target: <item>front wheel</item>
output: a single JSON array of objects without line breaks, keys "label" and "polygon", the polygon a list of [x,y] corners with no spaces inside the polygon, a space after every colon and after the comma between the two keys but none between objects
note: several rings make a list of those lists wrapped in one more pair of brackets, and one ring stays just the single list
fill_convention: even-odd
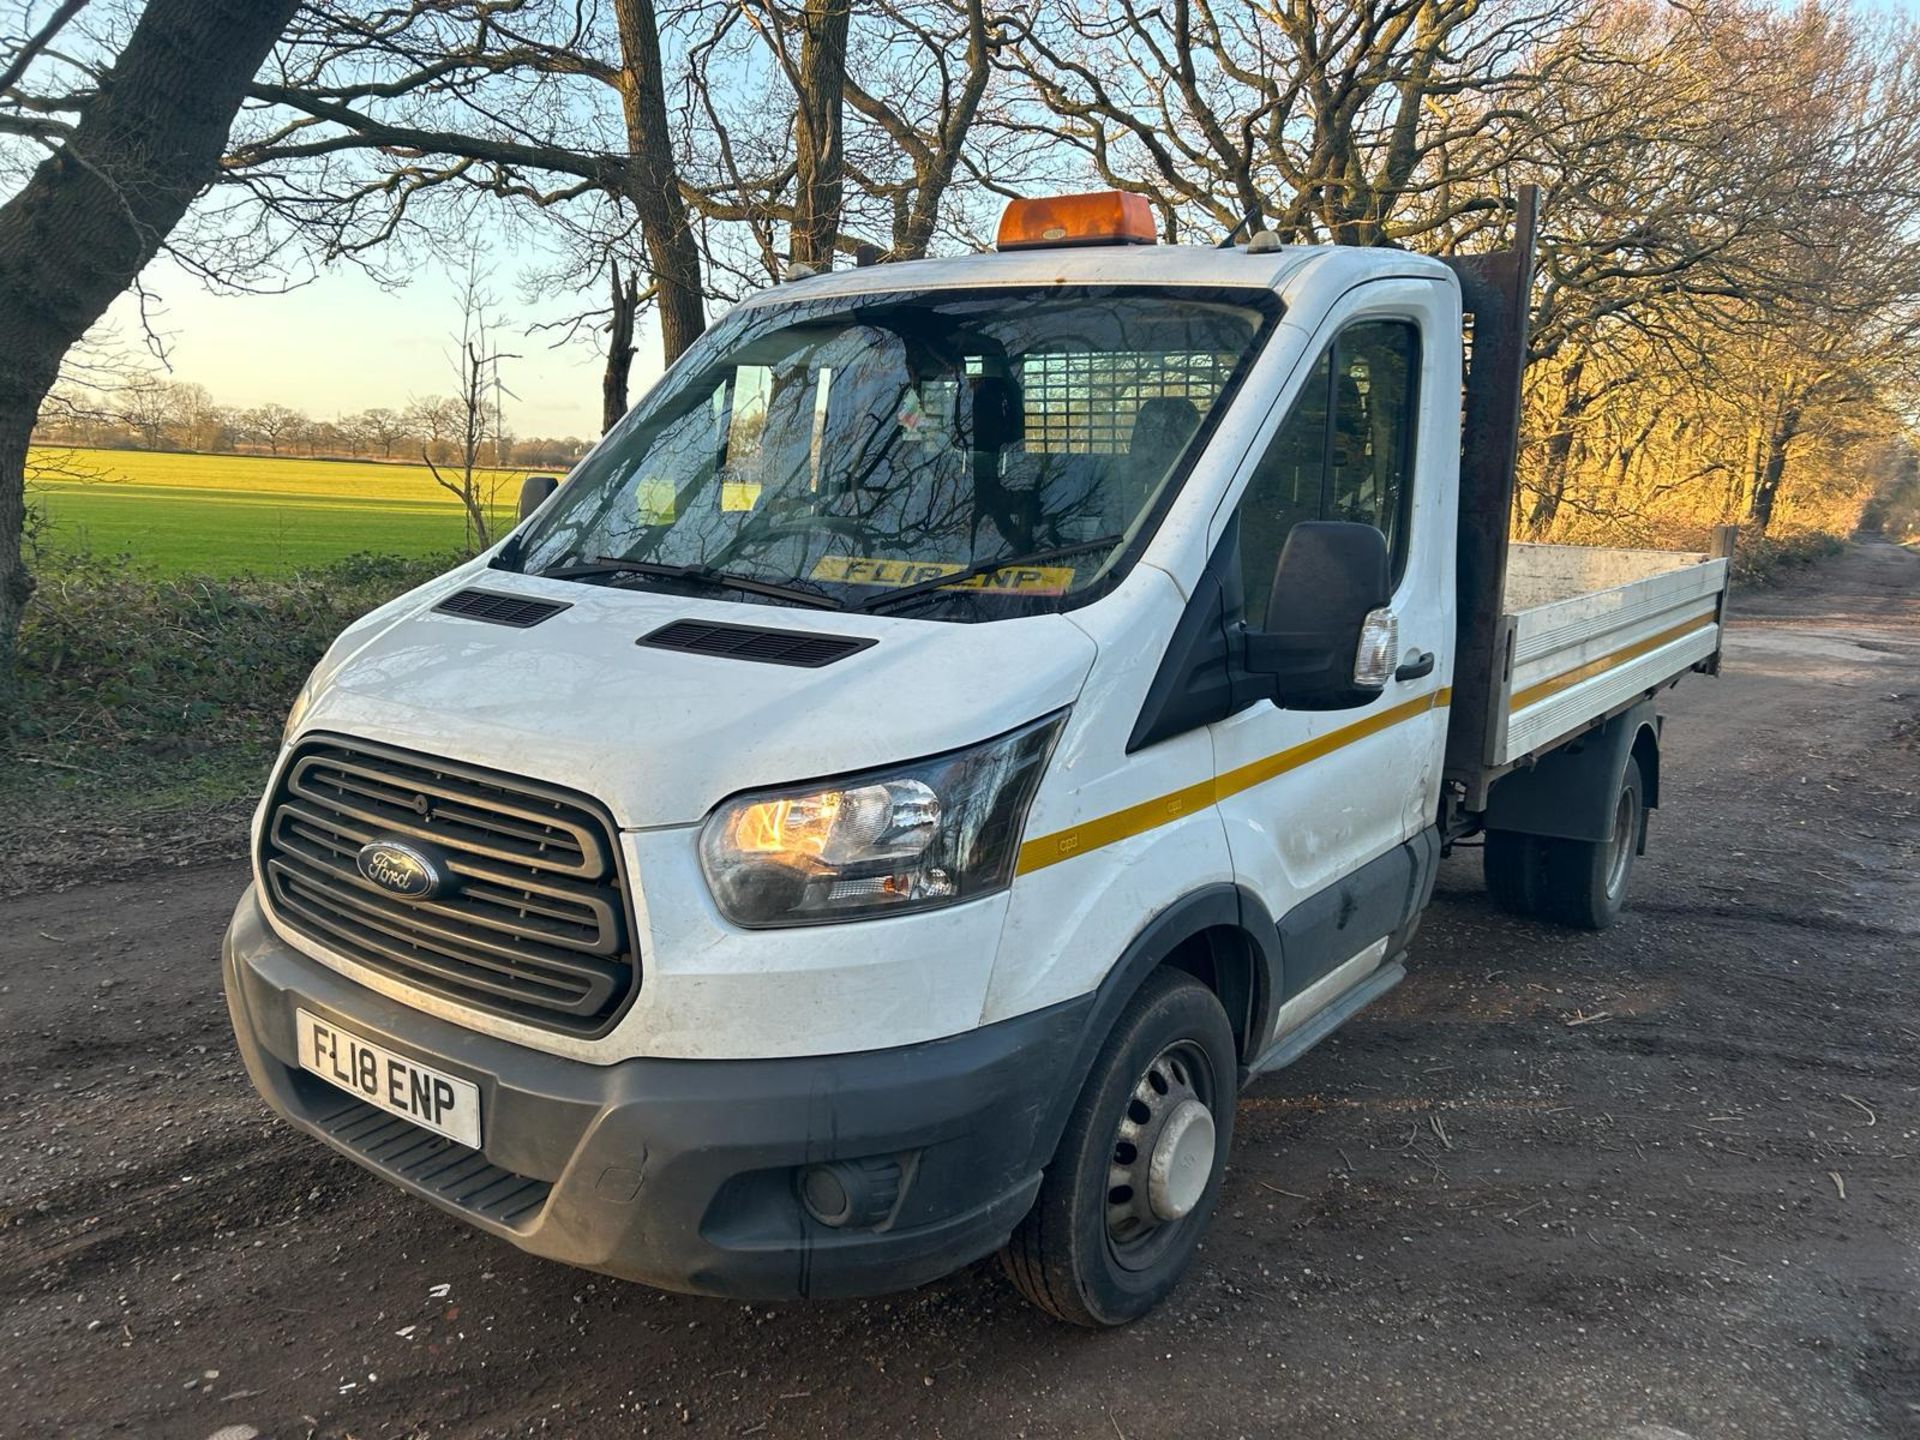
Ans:
[{"label": "front wheel", "polygon": [[1032,1209],[1002,1252],[1003,1267],[1023,1295],[1059,1319],[1090,1327],[1118,1326],[1143,1316],[1171,1290],[1184,1272],[1214,1209],[1230,1145],[1236,1096],[1237,1056],[1230,1026],[1217,998],[1203,985],[1183,972],[1163,970],[1151,975],[1129,1002],[1093,1066]]}]

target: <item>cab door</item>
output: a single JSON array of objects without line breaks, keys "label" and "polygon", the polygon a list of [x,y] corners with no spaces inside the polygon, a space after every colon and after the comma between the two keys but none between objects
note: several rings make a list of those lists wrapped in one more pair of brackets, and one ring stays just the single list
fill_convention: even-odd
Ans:
[{"label": "cab door", "polygon": [[1431,880],[1452,643],[1454,473],[1457,468],[1460,342],[1458,295],[1441,280],[1385,279],[1350,290],[1322,323],[1215,519],[1215,546],[1237,546],[1245,620],[1253,631],[1266,627],[1273,574],[1288,532],[1302,520],[1336,520],[1373,524],[1388,538],[1399,641],[1396,673],[1383,695],[1362,707],[1298,712],[1264,698],[1213,725],[1218,799],[1238,883],[1259,898],[1279,928],[1282,974],[1268,1044],[1279,1039],[1386,962],[1389,937],[1416,911]]}]

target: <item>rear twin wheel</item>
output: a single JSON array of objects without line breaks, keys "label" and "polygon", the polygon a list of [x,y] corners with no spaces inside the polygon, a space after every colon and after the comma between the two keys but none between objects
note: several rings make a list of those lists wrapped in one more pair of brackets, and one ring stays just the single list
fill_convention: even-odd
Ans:
[{"label": "rear twin wheel", "polygon": [[1637,759],[1628,759],[1614,803],[1611,832],[1605,840],[1581,841],[1496,830],[1486,832],[1483,860],[1487,888],[1498,905],[1509,912],[1596,931],[1612,925],[1622,909],[1644,823],[1643,783]]},{"label": "rear twin wheel", "polygon": [[1062,1320],[1093,1327],[1121,1325],[1144,1314],[1171,1290],[1186,1268],[1213,1211],[1231,1139],[1238,1063],[1232,1033],[1219,1002],[1205,986],[1184,973],[1164,969],[1150,976],[1125,1010],[1094,1065],[1031,1210],[1002,1253],[1003,1266],[1028,1299]]}]

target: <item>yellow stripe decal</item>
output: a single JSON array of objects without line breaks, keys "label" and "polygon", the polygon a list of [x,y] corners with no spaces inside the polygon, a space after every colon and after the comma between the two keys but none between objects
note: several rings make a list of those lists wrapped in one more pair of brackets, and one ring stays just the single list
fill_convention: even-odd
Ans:
[{"label": "yellow stripe decal", "polygon": [[1535,684],[1514,694],[1510,700],[1510,712],[1516,712],[1553,695],[1629,662],[1715,623],[1716,616],[1709,614],[1682,623],[1603,657]]},{"label": "yellow stripe decal", "polygon": [[1311,740],[1185,788],[1023,843],[1015,872],[1023,875],[1151,830],[1191,814],[1397,724],[1450,704],[1451,689],[1442,688]]},{"label": "yellow stripe decal", "polygon": [[1214,780],[1208,780],[1086,822],[1077,826],[1027,841],[1021,847],[1015,873],[1026,874],[1150,830],[1203,809],[1214,802]]}]

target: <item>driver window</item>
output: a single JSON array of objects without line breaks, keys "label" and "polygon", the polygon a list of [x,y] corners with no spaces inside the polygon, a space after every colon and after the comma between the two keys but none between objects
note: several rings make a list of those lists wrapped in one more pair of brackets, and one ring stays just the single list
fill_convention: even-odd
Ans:
[{"label": "driver window", "polygon": [[770,404],[775,384],[772,369],[763,365],[742,365],[735,370],[726,443],[726,465],[720,488],[720,508],[724,511],[751,511],[757,506],[768,477],[764,474],[768,458],[764,453]]},{"label": "driver window", "polygon": [[1395,582],[1405,569],[1419,350],[1418,328],[1405,321],[1374,321],[1351,326],[1320,355],[1293,406],[1255,470],[1239,504],[1241,565],[1246,619],[1255,628],[1264,627],[1275,568],[1289,532],[1300,521],[1324,519],[1368,523],[1380,528],[1389,543]]}]

